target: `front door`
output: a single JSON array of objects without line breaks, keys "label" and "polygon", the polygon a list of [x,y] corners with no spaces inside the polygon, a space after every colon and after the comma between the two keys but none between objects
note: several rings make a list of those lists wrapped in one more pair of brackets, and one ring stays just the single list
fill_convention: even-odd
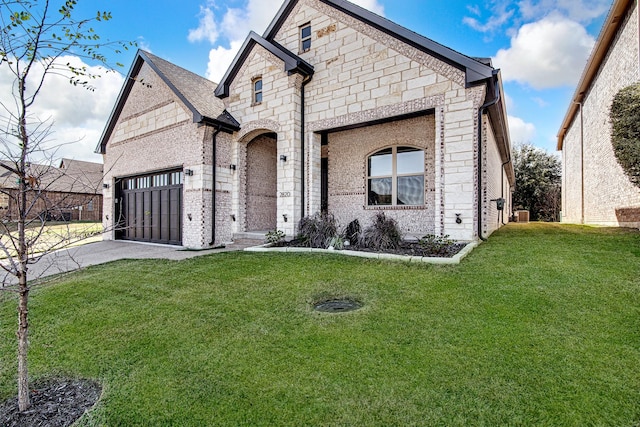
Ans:
[{"label": "front door", "polygon": [[275,134],[264,134],[257,137],[248,143],[247,150],[246,208],[246,231],[264,231],[275,230],[277,226],[277,142]]}]

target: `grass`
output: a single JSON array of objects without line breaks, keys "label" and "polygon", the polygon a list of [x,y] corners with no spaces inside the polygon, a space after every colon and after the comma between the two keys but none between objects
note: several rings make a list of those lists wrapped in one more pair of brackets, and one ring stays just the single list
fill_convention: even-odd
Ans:
[{"label": "grass", "polygon": [[[458,266],[429,266],[375,261],[334,255],[225,253],[176,262],[159,260],[121,261],[91,268],[34,292],[31,305],[31,372],[34,379],[58,375],[99,379],[106,386],[102,400],[80,425],[134,426],[271,425],[377,426],[404,425],[455,426],[637,426],[640,421],[640,235],[637,231],[548,224],[512,225],[498,231]],[[15,394],[15,339],[0,340],[0,401]],[[322,297],[350,296],[366,304],[362,310],[341,314],[314,313],[310,305]],[[0,306],[0,333],[5,337],[15,337],[15,303],[5,300]]]},{"label": "grass", "polygon": [[[101,240],[103,229],[102,224],[98,222],[76,221],[72,222],[48,222],[41,231],[40,222],[25,230],[27,239],[32,239],[40,234],[37,241],[32,247],[32,253],[36,254],[48,251],[53,251],[58,249],[67,248]],[[16,252],[12,247],[11,238],[7,233],[0,236],[0,244],[8,248],[11,254],[15,256]],[[5,253],[0,253],[0,259],[6,258]],[[17,231],[12,231],[12,235],[17,239]]]}]

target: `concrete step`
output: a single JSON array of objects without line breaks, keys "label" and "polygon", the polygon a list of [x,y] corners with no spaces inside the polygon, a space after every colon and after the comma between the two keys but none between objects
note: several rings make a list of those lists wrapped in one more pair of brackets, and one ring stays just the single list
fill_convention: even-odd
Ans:
[{"label": "concrete step", "polygon": [[264,241],[265,238],[267,233],[266,231],[250,231],[248,232],[244,232],[234,233],[233,236],[233,241],[240,240],[257,240]]},{"label": "concrete step", "polygon": [[248,247],[257,246],[261,245],[265,243],[265,233],[261,232],[243,232],[241,233],[234,233],[233,238],[232,244],[228,245],[227,244],[227,248],[234,249],[242,249]]}]

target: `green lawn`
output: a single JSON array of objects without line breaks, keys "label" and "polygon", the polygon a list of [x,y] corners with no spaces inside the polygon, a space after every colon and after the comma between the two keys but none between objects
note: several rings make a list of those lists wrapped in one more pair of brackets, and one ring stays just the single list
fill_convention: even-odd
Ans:
[{"label": "green lawn", "polygon": [[[272,425],[307,426],[534,426],[637,426],[640,422],[640,233],[628,230],[537,224],[507,226],[473,251],[459,266],[435,266],[375,261],[334,255],[261,253],[223,253],[177,262],[159,260],[123,261],[92,268],[34,292],[31,307],[31,371],[34,379],[57,375],[100,379],[105,388],[99,405],[80,425],[134,426]],[[4,300],[0,314],[0,401],[15,394],[15,303]],[[312,311],[310,304],[325,296],[351,296],[366,304],[360,311],[342,314],[324,314]]]},{"label": "green lawn", "polygon": [[[42,228],[40,223],[36,221],[29,226],[26,231],[26,236],[27,240],[38,237],[37,241],[31,248],[31,253],[36,254],[72,247],[102,240],[102,236],[103,228],[102,223],[85,221],[63,222],[50,222]],[[12,249],[11,237],[3,232],[0,236],[0,243],[9,249],[10,253],[15,257],[16,251]],[[17,241],[18,232],[15,224],[9,224],[7,228],[12,228],[12,234]],[[7,258],[6,254],[0,252],[0,259]]]}]

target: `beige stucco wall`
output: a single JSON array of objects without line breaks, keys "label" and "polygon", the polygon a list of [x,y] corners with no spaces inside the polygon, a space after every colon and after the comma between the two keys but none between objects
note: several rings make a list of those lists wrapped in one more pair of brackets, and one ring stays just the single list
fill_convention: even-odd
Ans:
[{"label": "beige stucco wall", "polygon": [[[621,89],[640,80],[638,11],[637,2],[633,2],[605,60],[585,97],[582,108],[584,128],[584,147],[581,147],[581,128],[580,111],[576,116],[564,139],[562,156],[563,162],[563,199],[562,206],[563,222],[580,223],[582,219],[582,180],[584,179],[584,222],[588,224],[640,227],[640,189],[632,185],[617,162],[611,145],[609,112],[614,95]],[[584,178],[582,175],[581,152],[584,152]]]}]

